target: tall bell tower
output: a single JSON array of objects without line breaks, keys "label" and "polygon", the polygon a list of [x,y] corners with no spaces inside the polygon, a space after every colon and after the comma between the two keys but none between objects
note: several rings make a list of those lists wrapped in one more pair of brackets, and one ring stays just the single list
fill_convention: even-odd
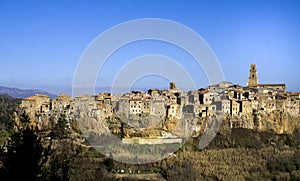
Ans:
[{"label": "tall bell tower", "polygon": [[248,86],[250,87],[257,86],[258,82],[257,73],[256,64],[251,64],[250,67],[250,73],[248,81]]}]

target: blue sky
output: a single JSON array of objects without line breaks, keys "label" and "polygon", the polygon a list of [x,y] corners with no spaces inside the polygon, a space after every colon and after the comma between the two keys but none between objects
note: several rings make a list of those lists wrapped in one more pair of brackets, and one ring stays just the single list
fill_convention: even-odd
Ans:
[{"label": "blue sky", "polygon": [[[4,86],[24,88],[40,88],[56,93],[69,92],[72,85],[73,76],[80,57],[89,44],[102,32],[120,23],[140,18],[163,18],[179,22],[189,27],[201,35],[214,51],[220,62],[226,80],[242,85],[246,85],[250,63],[257,63],[259,82],[264,83],[286,83],[288,91],[300,91],[299,71],[300,59],[300,1],[281,1],[253,0],[223,1],[219,0],[195,1],[154,0],[148,1],[108,1],[81,1],[77,0],[69,1],[25,1],[3,0],[0,3],[0,85]],[[174,47],[164,45],[151,42],[144,42],[134,45],[129,45],[120,51],[132,58],[143,53],[154,53],[170,55],[178,53]],[[107,63],[98,77],[97,86],[109,86],[116,67],[121,67],[122,55]],[[186,63],[188,58],[181,62],[195,79],[199,79],[198,87],[207,86],[204,73],[195,68],[192,63]],[[148,77],[143,80],[138,80],[135,85],[151,87],[156,82],[158,86],[167,81],[160,77]],[[183,54],[177,57],[185,58]]]}]

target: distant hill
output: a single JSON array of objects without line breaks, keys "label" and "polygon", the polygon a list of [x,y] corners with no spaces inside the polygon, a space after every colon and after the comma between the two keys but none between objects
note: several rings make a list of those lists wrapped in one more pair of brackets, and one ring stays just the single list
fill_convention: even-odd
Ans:
[{"label": "distant hill", "polygon": [[22,89],[6,87],[0,86],[0,94],[6,94],[12,97],[17,98],[23,98],[35,95],[36,94],[43,94],[47,95],[52,99],[58,96],[45,91],[36,89],[26,89],[22,90]]}]

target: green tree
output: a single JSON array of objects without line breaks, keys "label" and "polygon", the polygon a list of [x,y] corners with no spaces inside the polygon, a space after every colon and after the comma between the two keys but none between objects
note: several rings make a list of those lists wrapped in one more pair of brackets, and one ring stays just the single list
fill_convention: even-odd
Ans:
[{"label": "green tree", "polygon": [[53,138],[60,138],[58,139],[67,138],[69,136],[70,130],[70,125],[66,118],[67,117],[63,114],[61,114],[56,124],[52,129],[50,135]]},{"label": "green tree", "polygon": [[15,110],[21,102],[21,100],[20,99],[16,99],[6,94],[0,94],[0,128],[2,129],[6,129],[10,120],[13,119],[13,114]]},{"label": "green tree", "polygon": [[81,147],[74,143],[74,138],[72,138],[70,133],[72,132],[69,121],[66,119],[66,115],[61,113],[55,125],[51,130],[50,135],[49,135],[51,140],[50,143],[52,146],[52,152],[50,157],[49,158],[48,166],[44,178],[46,180],[70,180],[71,172],[71,166],[72,162],[78,155],[81,151]]},{"label": "green tree", "polygon": [[105,165],[108,172],[111,172],[114,166],[113,156],[112,153],[110,153],[108,158],[105,159],[104,164]]},{"label": "green tree", "polygon": [[0,167],[1,180],[20,180],[20,178],[23,180],[38,180],[41,172],[42,166],[47,160],[47,156],[49,152],[49,149],[45,149],[42,145],[41,138],[38,137],[37,132],[33,127],[29,126],[30,119],[27,114],[23,112],[20,117],[20,122],[25,123],[22,125],[24,126],[13,132],[5,144],[1,147],[0,152],[0,161],[1,169]]},{"label": "green tree", "polygon": [[63,152],[65,153],[57,154],[55,153],[51,155],[51,157],[49,161],[49,174],[48,172],[45,176],[45,180],[70,180],[70,162],[73,155],[71,156],[66,154],[68,154],[67,152]]}]

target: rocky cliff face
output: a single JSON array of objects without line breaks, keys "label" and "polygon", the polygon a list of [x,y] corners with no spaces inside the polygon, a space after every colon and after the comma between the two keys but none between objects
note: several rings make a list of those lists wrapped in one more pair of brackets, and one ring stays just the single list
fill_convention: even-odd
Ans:
[{"label": "rocky cliff face", "polygon": [[275,111],[268,113],[260,111],[258,111],[251,114],[240,116],[225,116],[224,120],[228,123],[231,128],[239,128],[239,127],[243,128],[252,129],[260,131],[264,131],[271,132],[279,134],[286,133],[292,133],[299,125],[300,121],[298,116],[285,112],[279,111]]},{"label": "rocky cliff face", "polygon": [[110,134],[110,132],[108,128],[109,127],[105,120],[102,120],[101,117],[100,110],[92,103],[94,102],[91,97],[86,97],[86,99],[79,101],[75,101],[74,104],[74,118],[76,121],[81,131],[85,137],[88,137],[93,134]]}]

